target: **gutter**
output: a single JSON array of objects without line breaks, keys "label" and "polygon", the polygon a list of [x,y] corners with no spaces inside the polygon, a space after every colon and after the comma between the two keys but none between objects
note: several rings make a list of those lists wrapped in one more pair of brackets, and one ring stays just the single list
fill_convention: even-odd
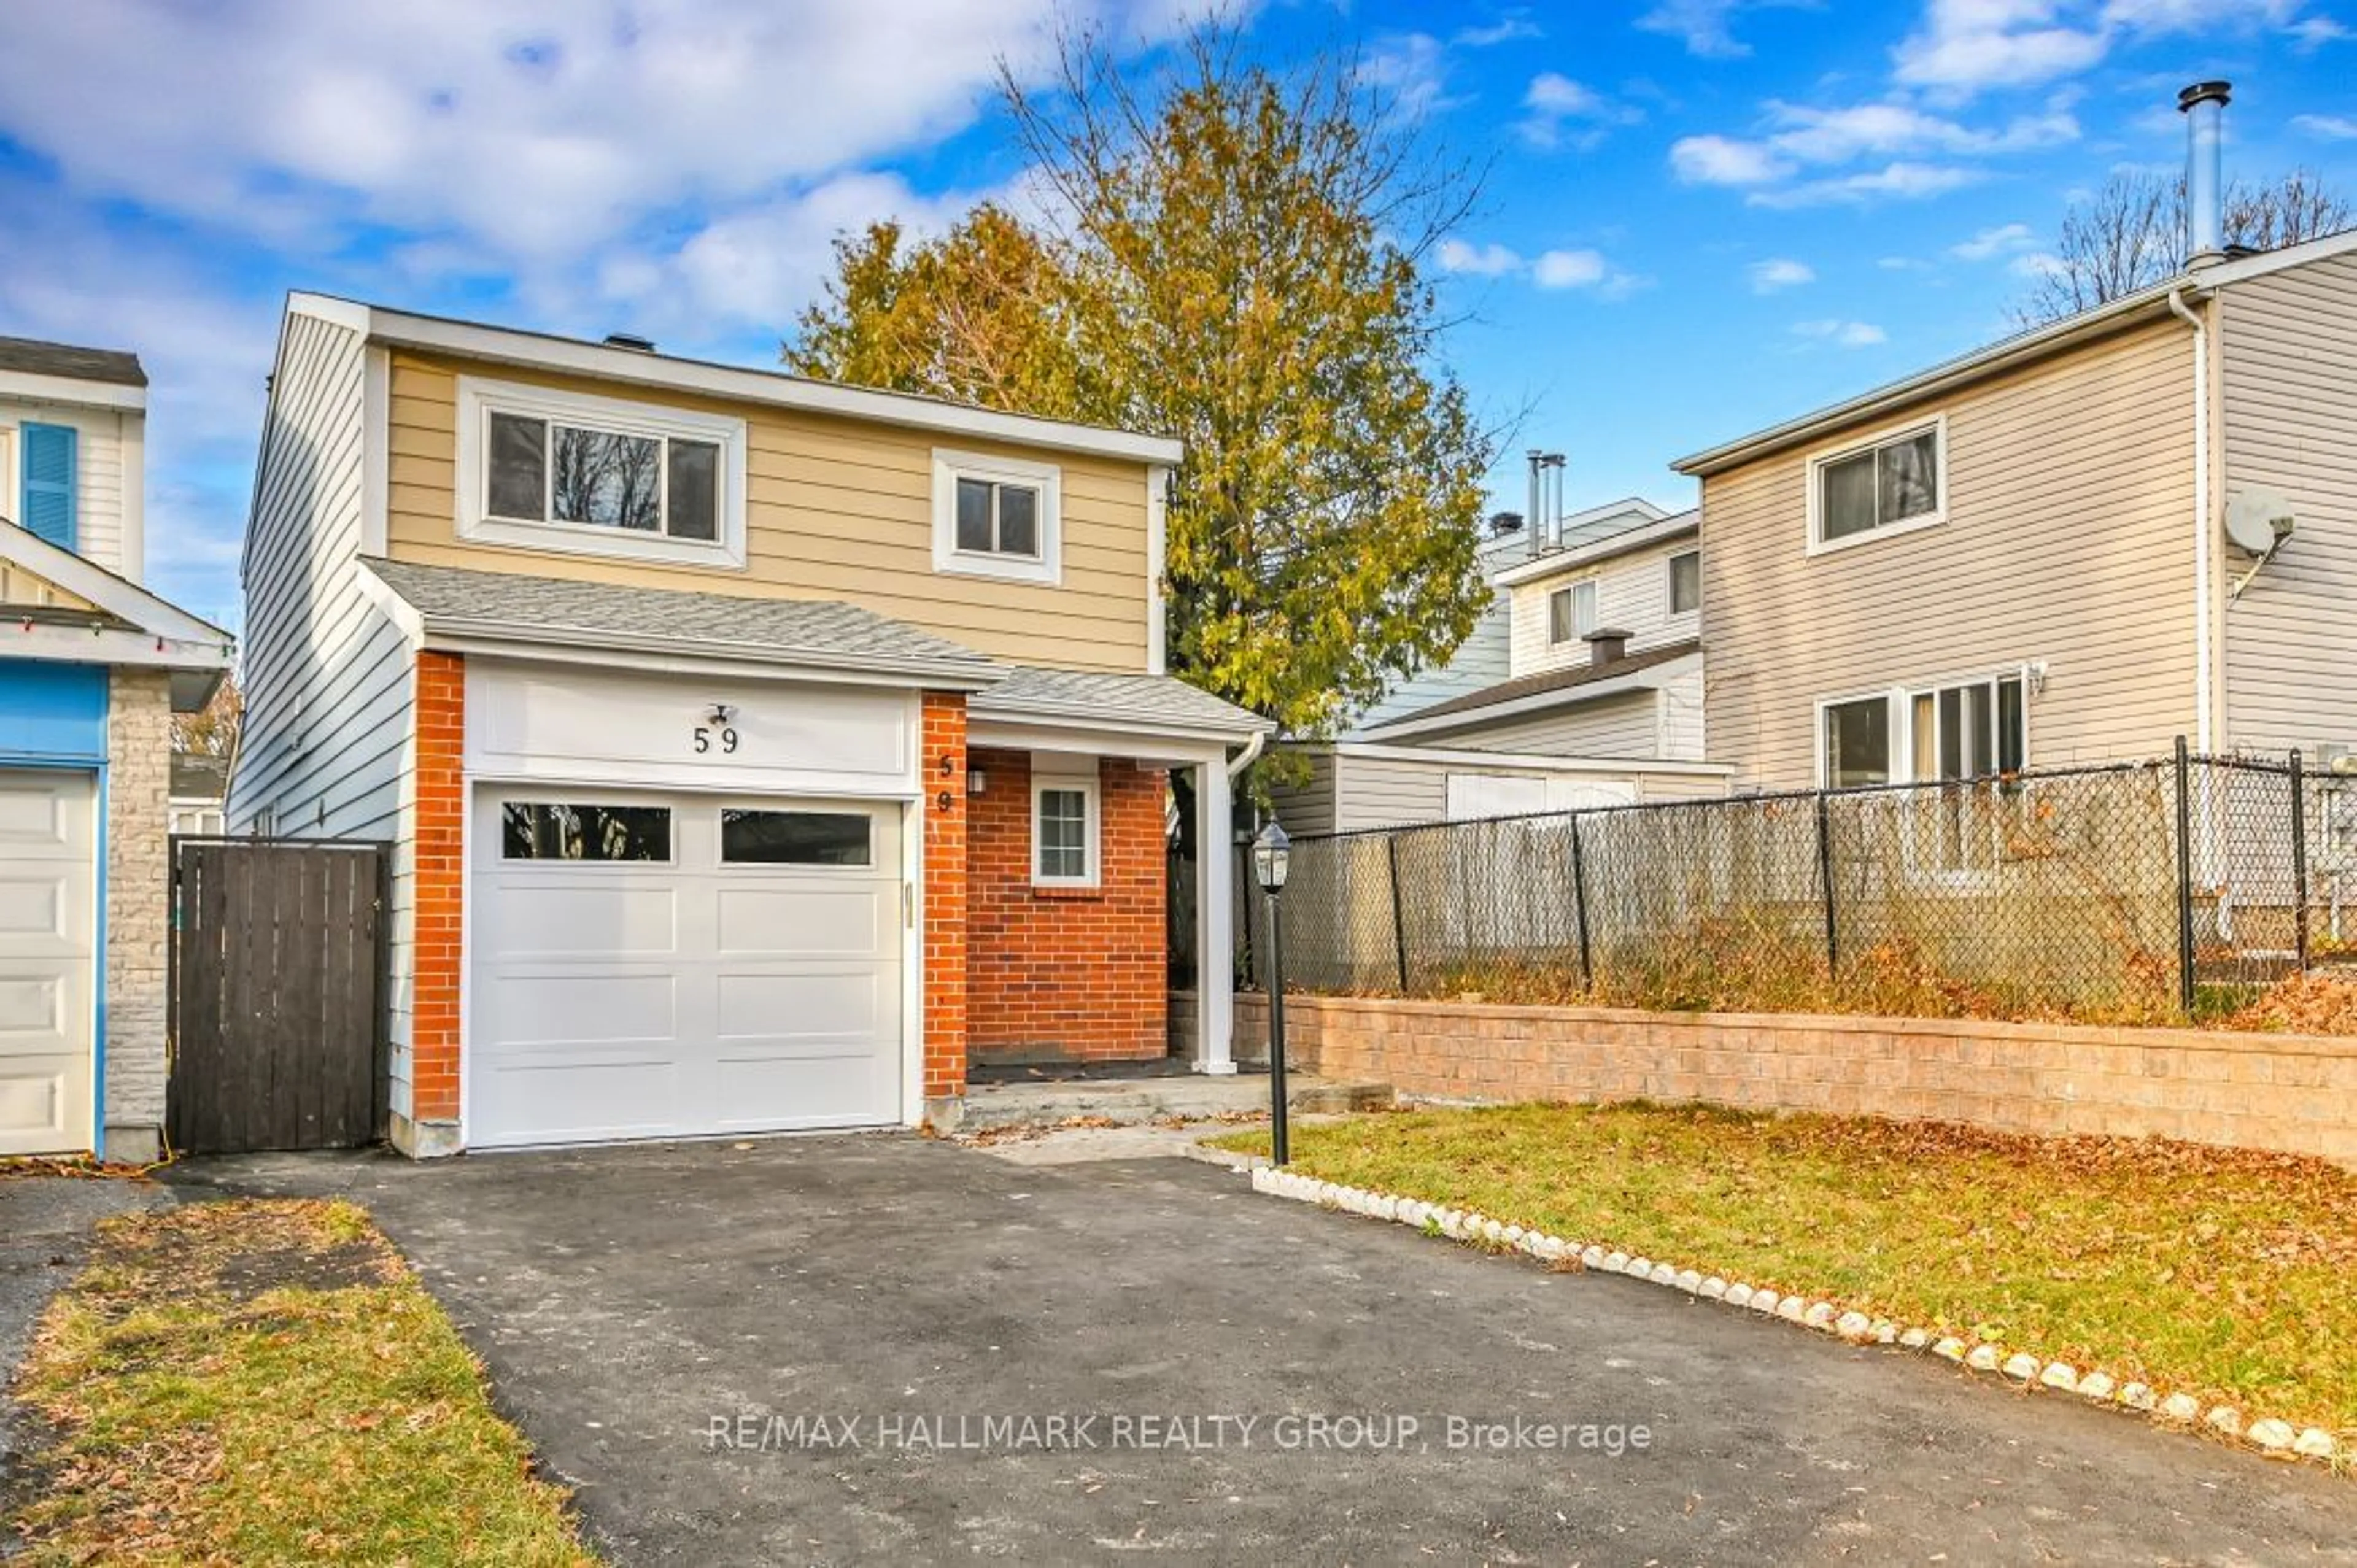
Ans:
[{"label": "gutter", "polygon": [[2195,653],[2196,750],[2206,755],[2215,749],[2212,730],[2212,660],[2211,485],[2210,463],[2211,423],[2208,356],[2210,333],[2203,317],[2186,304],[2187,285],[2170,288],[2166,299],[2170,312],[2187,323],[2193,331],[2193,395],[2194,490],[2193,513],[2195,594]]}]

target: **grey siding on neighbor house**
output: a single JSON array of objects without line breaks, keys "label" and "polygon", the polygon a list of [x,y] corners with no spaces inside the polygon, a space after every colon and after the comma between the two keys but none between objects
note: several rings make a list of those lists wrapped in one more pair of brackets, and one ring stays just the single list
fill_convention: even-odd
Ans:
[{"label": "grey siding on neighbor house", "polygon": [[1445,820],[1447,813],[1446,768],[1425,762],[1361,757],[1336,757],[1335,829],[1345,832]]},{"label": "grey siding on neighbor house", "polygon": [[[2141,326],[1706,478],[1703,521],[1708,744],[1714,757],[1738,765],[1738,782],[1789,789],[1815,783],[1818,702],[1991,675],[2043,660],[2048,682],[2029,709],[2030,761],[2045,766],[2162,753],[2194,720],[2195,582],[2192,568],[2191,330],[2170,318]],[[1944,414],[1947,418],[1947,506],[1944,524],[1813,555],[1808,553],[1808,459]]]},{"label": "grey siding on neighbor house", "polygon": [[[365,349],[358,332],[309,316],[289,315],[265,416],[245,562],[244,729],[227,804],[228,831],[238,835],[262,828],[286,836],[402,840],[412,761],[413,668],[404,636],[362,592],[355,561],[361,545],[366,440]],[[404,841],[395,850],[393,890],[393,999],[396,1109],[404,1109],[410,989],[411,849]]]},{"label": "grey siding on neighbor house", "polygon": [[1580,757],[1641,758],[1660,756],[1662,693],[1649,689],[1589,701],[1573,706],[1417,736],[1418,741],[1430,746]]},{"label": "grey siding on neighbor house", "polygon": [[[2357,745],[2357,255],[2346,254],[2251,279],[2222,291],[2221,335],[2225,493],[2254,487],[2276,490],[2292,501],[2298,521],[2295,535],[2225,611],[2225,744],[2270,752],[2328,744]],[[2250,561],[2234,553],[2225,568],[2238,577]]]},{"label": "grey siding on neighbor house", "polygon": [[1272,788],[1270,804],[1275,816],[1288,834],[1296,836],[1329,833],[1334,831],[1336,757],[1329,751],[1293,750],[1294,766],[1307,770],[1297,782]]}]

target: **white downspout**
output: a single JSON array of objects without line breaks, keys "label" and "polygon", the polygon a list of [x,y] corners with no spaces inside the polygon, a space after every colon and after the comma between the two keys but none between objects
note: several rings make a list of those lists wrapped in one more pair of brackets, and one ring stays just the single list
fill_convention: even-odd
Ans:
[{"label": "white downspout", "polygon": [[2168,295],[2169,306],[2193,330],[2194,546],[2196,637],[2196,751],[2205,755],[2213,751],[2212,715],[2212,650],[2210,439],[2210,409],[2207,327],[2201,316],[2185,304],[2186,288],[2181,285]]},{"label": "white downspout", "polygon": [[1226,769],[1229,779],[1233,781],[1260,757],[1265,748],[1267,737],[1266,733],[1257,731],[1252,735],[1241,754],[1227,763]]}]

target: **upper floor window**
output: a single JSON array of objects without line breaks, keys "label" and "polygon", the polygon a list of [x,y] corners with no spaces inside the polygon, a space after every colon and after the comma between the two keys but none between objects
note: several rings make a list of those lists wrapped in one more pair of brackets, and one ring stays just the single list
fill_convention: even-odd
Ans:
[{"label": "upper floor window", "polygon": [[700,564],[741,565],[744,560],[744,424],[733,418],[543,389],[462,379],[459,387],[459,534],[490,542],[589,553],[626,554]]},{"label": "upper floor window", "polygon": [[1944,421],[1936,421],[1810,460],[1811,550],[1832,548],[1882,534],[1935,524],[1944,519]]},{"label": "upper floor window", "polygon": [[1048,585],[1060,582],[1060,472],[1055,466],[1017,459],[935,449],[933,479],[934,556],[936,570]]},{"label": "upper floor window", "polygon": [[1555,590],[1549,596],[1549,640],[1551,644],[1560,644],[1582,639],[1598,629],[1598,583],[1591,579]]},{"label": "upper floor window", "polygon": [[1699,609],[1701,592],[1701,556],[1699,551],[1688,551],[1670,557],[1668,564],[1669,589],[1669,610],[1672,615],[1692,613]]}]

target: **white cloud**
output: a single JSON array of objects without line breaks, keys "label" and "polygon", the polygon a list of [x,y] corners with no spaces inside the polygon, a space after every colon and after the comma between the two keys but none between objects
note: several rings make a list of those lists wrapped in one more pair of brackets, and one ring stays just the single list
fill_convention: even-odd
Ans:
[{"label": "white cloud", "polygon": [[1543,37],[1543,30],[1524,16],[1517,12],[1492,24],[1463,27],[1452,36],[1451,42],[1460,47],[1479,48]]},{"label": "white cloud", "polygon": [[2293,117],[2291,124],[2308,134],[2329,141],[2341,141],[2357,139],[2357,118],[2341,115],[2304,113]]},{"label": "white cloud", "polygon": [[2110,38],[2103,29],[2073,27],[2058,21],[2058,6],[2050,0],[1932,0],[1924,26],[1900,45],[1896,53],[1899,81],[1966,95],[1988,87],[2033,85],[2086,70],[2100,61],[2108,50]]},{"label": "white cloud", "polygon": [[1520,272],[1524,264],[1523,259],[1513,250],[1496,242],[1476,245],[1452,236],[1442,240],[1436,252],[1437,263],[1447,273],[1490,277],[1501,276]]},{"label": "white cloud", "polygon": [[1574,125],[1581,129],[1568,138],[1584,148],[1600,140],[1607,127],[1639,123],[1643,117],[1641,112],[1609,100],[1586,85],[1556,72],[1547,70],[1533,78],[1523,100],[1526,113],[1517,128],[1525,140],[1539,147],[1553,147],[1564,143]]},{"label": "white cloud", "polygon": [[1587,287],[1607,282],[1611,271],[1600,252],[1588,249],[1577,250],[1550,250],[1538,256],[1532,264],[1532,279],[1539,287],[1551,290]]},{"label": "white cloud", "polygon": [[1982,230],[1972,237],[1951,247],[1948,253],[1961,260],[1979,262],[2031,249],[2036,245],[2035,235],[2026,224],[2016,222]]},{"label": "white cloud", "polygon": [[[1907,161],[1907,155],[1957,156],[2003,155],[2070,142],[2081,134],[2077,121],[2067,110],[2057,106],[1984,130],[1894,101],[1825,109],[1771,101],[1765,107],[1768,134],[1749,140],[1712,134],[1685,137],[1672,146],[1673,169],[1687,183],[1758,187],[1777,185],[1812,165],[1835,166],[1868,158],[1893,160],[1881,174],[1857,174],[1792,188],[1803,194],[1785,201],[1765,193],[1757,199],[1767,205],[1804,205],[1813,200],[1929,194],[1923,165]],[[1944,177],[1936,188],[1949,188],[1976,176],[1961,172]]]},{"label": "white cloud", "polygon": [[1445,271],[1453,274],[1490,278],[1518,277],[1545,291],[1587,290],[1602,297],[1619,299],[1646,285],[1643,279],[1614,268],[1602,252],[1590,248],[1549,250],[1528,258],[1510,247],[1496,242],[1476,243],[1453,236],[1444,239],[1434,252],[1437,263]]},{"label": "white cloud", "polygon": [[1405,123],[1418,122],[1459,105],[1463,100],[1448,92],[1449,67],[1446,46],[1437,38],[1423,32],[1387,37],[1372,47],[1359,63],[1359,80],[1378,94],[1391,118]]},{"label": "white cloud", "polygon": [[[545,0],[488,7],[472,0],[414,0],[398,6],[318,5],[304,0],[225,0],[196,8],[145,0],[81,0],[13,16],[8,48],[0,51],[0,131],[54,162],[70,186],[244,233],[306,234],[323,251],[352,232],[384,228],[457,240],[527,263],[553,265],[680,209],[758,203],[875,156],[951,134],[975,118],[1002,55],[1025,75],[1042,65],[1060,7],[1056,0],[912,0],[882,7],[864,0],[670,0],[625,11]],[[1114,37],[1171,25],[1156,0],[1102,0],[1075,19],[1103,21]]]},{"label": "white cloud", "polygon": [[1662,0],[1640,17],[1636,25],[1642,29],[1675,37],[1683,42],[1690,53],[1706,59],[1734,59],[1749,56],[1751,48],[1733,36],[1732,22],[1738,14],[1771,5],[1808,6],[1813,0]]},{"label": "white cloud", "polygon": [[1880,327],[1861,321],[1827,318],[1795,323],[1792,329],[1794,335],[1847,349],[1864,348],[1882,344],[1888,337]]},{"label": "white cloud", "polygon": [[1749,204],[1773,209],[1792,209],[1841,204],[1862,204],[1880,199],[1920,199],[1940,195],[1973,183],[1985,177],[1979,170],[1966,167],[1900,161],[1878,169],[1801,183],[1774,189],[1755,190],[1747,197]]},{"label": "white cloud", "polygon": [[2348,40],[2357,37],[2357,33],[2331,16],[2319,16],[2297,19],[2285,30],[2295,39],[2295,48],[2302,53],[2312,53],[2326,45]]},{"label": "white cloud", "polygon": [[1692,184],[1741,186],[1768,184],[1789,177],[1796,167],[1761,143],[1738,140],[1714,134],[1680,138],[1671,148],[1671,163],[1680,180]]},{"label": "white cloud", "polygon": [[2015,257],[2007,265],[2007,271],[2018,277],[2032,280],[2059,275],[2068,271],[2069,265],[2063,259],[2050,252],[2033,252]]},{"label": "white cloud", "polygon": [[1798,260],[1773,258],[1751,263],[1747,270],[1753,292],[1763,295],[1770,294],[1788,288],[1808,285],[1815,280],[1813,269]]}]

